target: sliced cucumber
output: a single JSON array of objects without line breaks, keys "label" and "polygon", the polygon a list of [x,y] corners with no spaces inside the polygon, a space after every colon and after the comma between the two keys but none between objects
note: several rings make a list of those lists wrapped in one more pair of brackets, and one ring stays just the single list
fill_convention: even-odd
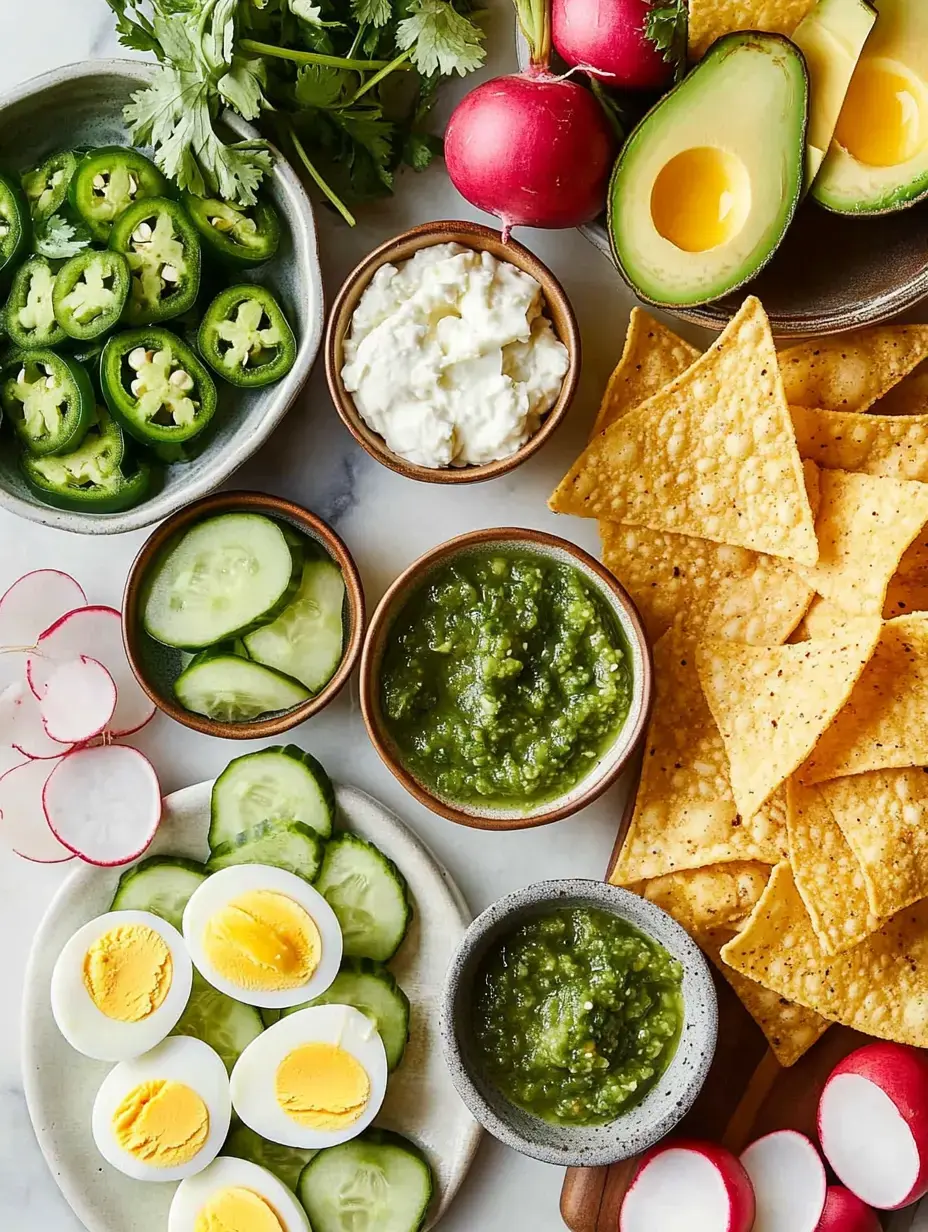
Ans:
[{"label": "sliced cucumber", "polygon": [[151,912],[166,920],[180,931],[184,909],[190,897],[209,874],[203,864],[182,858],[153,856],[145,859],[122,875],[118,884],[110,910],[142,910]]},{"label": "sliced cucumber", "polygon": [[283,1016],[295,1013],[309,1005],[346,1004],[357,1008],[372,1021],[382,1039],[391,1071],[399,1065],[407,1044],[409,1033],[410,1004],[408,999],[389,970],[381,964],[368,959],[345,959],[338,975],[325,993],[307,1004],[286,1009]]},{"label": "sliced cucumber", "polygon": [[197,654],[174,682],[174,693],[178,700],[187,710],[224,722],[242,722],[273,712],[289,710],[312,696],[304,686],[262,665],[241,658],[228,651],[218,648]]},{"label": "sliced cucumber", "polygon": [[193,526],[164,550],[150,571],[143,606],[143,622],[146,632],[161,643],[177,648],[196,650],[215,645],[275,619],[296,594],[302,575],[302,552],[286,538],[278,523],[260,514],[232,513],[209,518]]},{"label": "sliced cucumber", "polygon": [[422,1152],[401,1135],[385,1131],[369,1130],[352,1141],[319,1152],[302,1172],[297,1193],[315,1232],[358,1232],[363,1229],[373,1232],[418,1232],[425,1220],[434,1189],[431,1168]]},{"label": "sliced cucumber", "polygon": [[251,658],[297,679],[314,693],[319,692],[334,675],[342,659],[344,647],[344,613],[345,584],[341,570],[330,558],[304,560],[300,589],[296,596],[274,621],[246,635],[244,641]]},{"label": "sliced cucumber", "polygon": [[212,850],[265,821],[300,821],[325,839],[331,834],[335,809],[334,789],[328,775],[317,760],[297,746],[274,746],[233,759],[216,781],[212,793],[209,843]]},{"label": "sliced cucumber", "polygon": [[329,841],[316,886],[334,910],[342,929],[345,957],[364,957],[386,962],[396,953],[408,929],[412,913],[407,883],[396,865],[374,845],[351,833],[341,833]]},{"label": "sliced cucumber", "polygon": [[210,986],[199,973],[194,972],[193,988],[185,1011],[171,1034],[196,1037],[211,1046],[219,1055],[230,1073],[241,1052],[264,1030],[264,1024],[256,1008],[234,1000]]},{"label": "sliced cucumber", "polygon": [[302,1171],[317,1152],[309,1149],[291,1148],[268,1141],[246,1125],[240,1124],[230,1132],[222,1149],[222,1154],[244,1159],[267,1169],[292,1190],[296,1191]]},{"label": "sliced cucumber", "polygon": [[206,867],[211,872],[234,865],[251,863],[275,866],[289,871],[312,883],[320,872],[325,844],[313,829],[301,822],[281,821],[266,821],[215,848]]}]

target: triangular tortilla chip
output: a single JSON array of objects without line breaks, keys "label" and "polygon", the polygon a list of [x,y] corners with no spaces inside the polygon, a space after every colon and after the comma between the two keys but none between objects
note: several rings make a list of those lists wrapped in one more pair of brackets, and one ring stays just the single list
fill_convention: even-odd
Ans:
[{"label": "triangular tortilla chip", "polygon": [[791,413],[800,454],[825,469],[842,470],[923,482],[928,481],[928,415],[890,416],[862,413],[847,413],[791,406]]},{"label": "triangular tortilla chip", "polygon": [[920,533],[928,517],[928,484],[824,469],[820,474],[820,503],[815,525],[819,546],[819,559],[815,566],[795,565],[797,572],[820,594],[850,614],[878,614],[882,612],[889,579],[896,571],[904,552]]},{"label": "triangular tortilla chip", "polygon": [[818,941],[788,865],[784,862],[775,869],[764,893],[745,926],[721,951],[723,961],[752,980],[824,1016],[873,1036],[921,1047],[928,1047],[928,899],[902,911],[856,947],[836,956],[825,955]]},{"label": "triangular tortilla chip", "polygon": [[659,906],[691,933],[727,924],[750,913],[764,891],[772,866],[754,861],[737,861],[672,873],[645,882],[637,891],[643,897]]},{"label": "triangular tortilla chip", "polygon": [[886,416],[905,415],[928,415],[928,362],[923,361],[919,366],[884,395],[870,408],[873,413]]},{"label": "triangular tortilla chip", "polygon": [[750,818],[807,758],[852,692],[880,636],[881,618],[855,618],[832,638],[779,647],[752,647],[717,641],[699,643],[697,650],[697,669],[708,705],[720,730],[728,758],[733,793],[741,815]]},{"label": "triangular tortilla chip", "polygon": [[779,359],[787,400],[792,405],[838,411],[863,412],[895,386],[928,356],[928,325],[888,325],[831,337],[806,340],[780,352]]},{"label": "triangular tortilla chip", "polygon": [[890,581],[884,602],[883,614],[884,620],[890,620],[899,616],[928,611],[928,570],[920,574],[904,575],[898,573]]},{"label": "triangular tortilla chip", "polygon": [[745,30],[757,30],[790,35],[799,23],[815,5],[816,0],[756,0],[689,0],[688,29],[688,54],[691,61],[699,60],[717,38],[729,33]]},{"label": "triangular tortilla chip", "polygon": [[818,554],[813,521],[768,321],[758,300],[750,298],[711,348],[680,376],[594,439],[554,493],[549,504],[555,511],[605,519],[700,537],[814,565]]},{"label": "triangular tortilla chip", "polygon": [[928,614],[919,613],[885,622],[873,655],[842,711],[799,772],[800,782],[811,784],[876,769],[902,768],[928,765]]}]

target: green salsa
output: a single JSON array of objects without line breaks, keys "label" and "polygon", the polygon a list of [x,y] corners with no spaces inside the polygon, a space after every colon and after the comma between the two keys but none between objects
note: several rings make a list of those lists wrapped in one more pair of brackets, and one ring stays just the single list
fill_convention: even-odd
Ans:
[{"label": "green salsa", "polygon": [[381,673],[381,705],[389,729],[407,769],[447,799],[526,809],[569,790],[589,773],[627,719],[632,693],[630,654],[618,623],[607,605],[578,569],[538,552],[496,550],[467,552],[435,571],[399,612],[387,641]]},{"label": "green salsa", "polygon": [[665,1071],[677,1048],[683,1019],[682,966],[659,944],[607,911],[577,907],[558,910],[527,922],[488,955],[477,978],[474,1007],[475,1036],[485,1076],[513,1103],[547,1121],[572,1125],[607,1123],[641,1100]]}]

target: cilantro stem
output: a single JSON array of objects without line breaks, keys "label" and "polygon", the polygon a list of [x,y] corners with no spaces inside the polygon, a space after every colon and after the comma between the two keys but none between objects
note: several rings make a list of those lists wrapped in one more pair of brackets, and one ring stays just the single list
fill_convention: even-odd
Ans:
[{"label": "cilantro stem", "polygon": [[313,164],[291,125],[288,130],[290,139],[300,159],[311,177],[318,187],[350,226],[356,226],[356,219],[326,182]]},{"label": "cilantro stem", "polygon": [[409,48],[372,76],[363,84],[359,88],[350,101],[346,106],[354,106],[363,95],[376,86],[391,73],[398,68],[404,67],[411,56],[412,49]]},{"label": "cilantro stem", "polygon": [[279,58],[302,64],[312,64],[363,72],[391,68],[395,62],[379,60],[351,59],[337,56],[286,48],[249,39],[242,39],[239,44],[242,49],[256,54]]}]

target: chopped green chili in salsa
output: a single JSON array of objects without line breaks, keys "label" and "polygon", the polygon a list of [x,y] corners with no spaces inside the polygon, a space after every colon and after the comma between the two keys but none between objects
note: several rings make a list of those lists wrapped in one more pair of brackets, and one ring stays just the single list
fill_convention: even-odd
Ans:
[{"label": "chopped green chili in salsa", "polygon": [[381,675],[381,707],[402,759],[415,775],[447,799],[527,809],[569,790],[588,774],[626,720],[632,695],[631,657],[619,626],[605,602],[576,568],[536,552],[491,550],[463,554],[436,571],[402,608],[388,638]]},{"label": "chopped green chili in salsa", "polygon": [[512,1103],[551,1122],[573,1125],[607,1123],[640,1101],[661,1077],[676,1051],[683,1019],[682,967],[663,947],[608,911],[574,906],[528,921],[489,953],[478,975],[474,1006],[475,1039],[485,1075]]}]

